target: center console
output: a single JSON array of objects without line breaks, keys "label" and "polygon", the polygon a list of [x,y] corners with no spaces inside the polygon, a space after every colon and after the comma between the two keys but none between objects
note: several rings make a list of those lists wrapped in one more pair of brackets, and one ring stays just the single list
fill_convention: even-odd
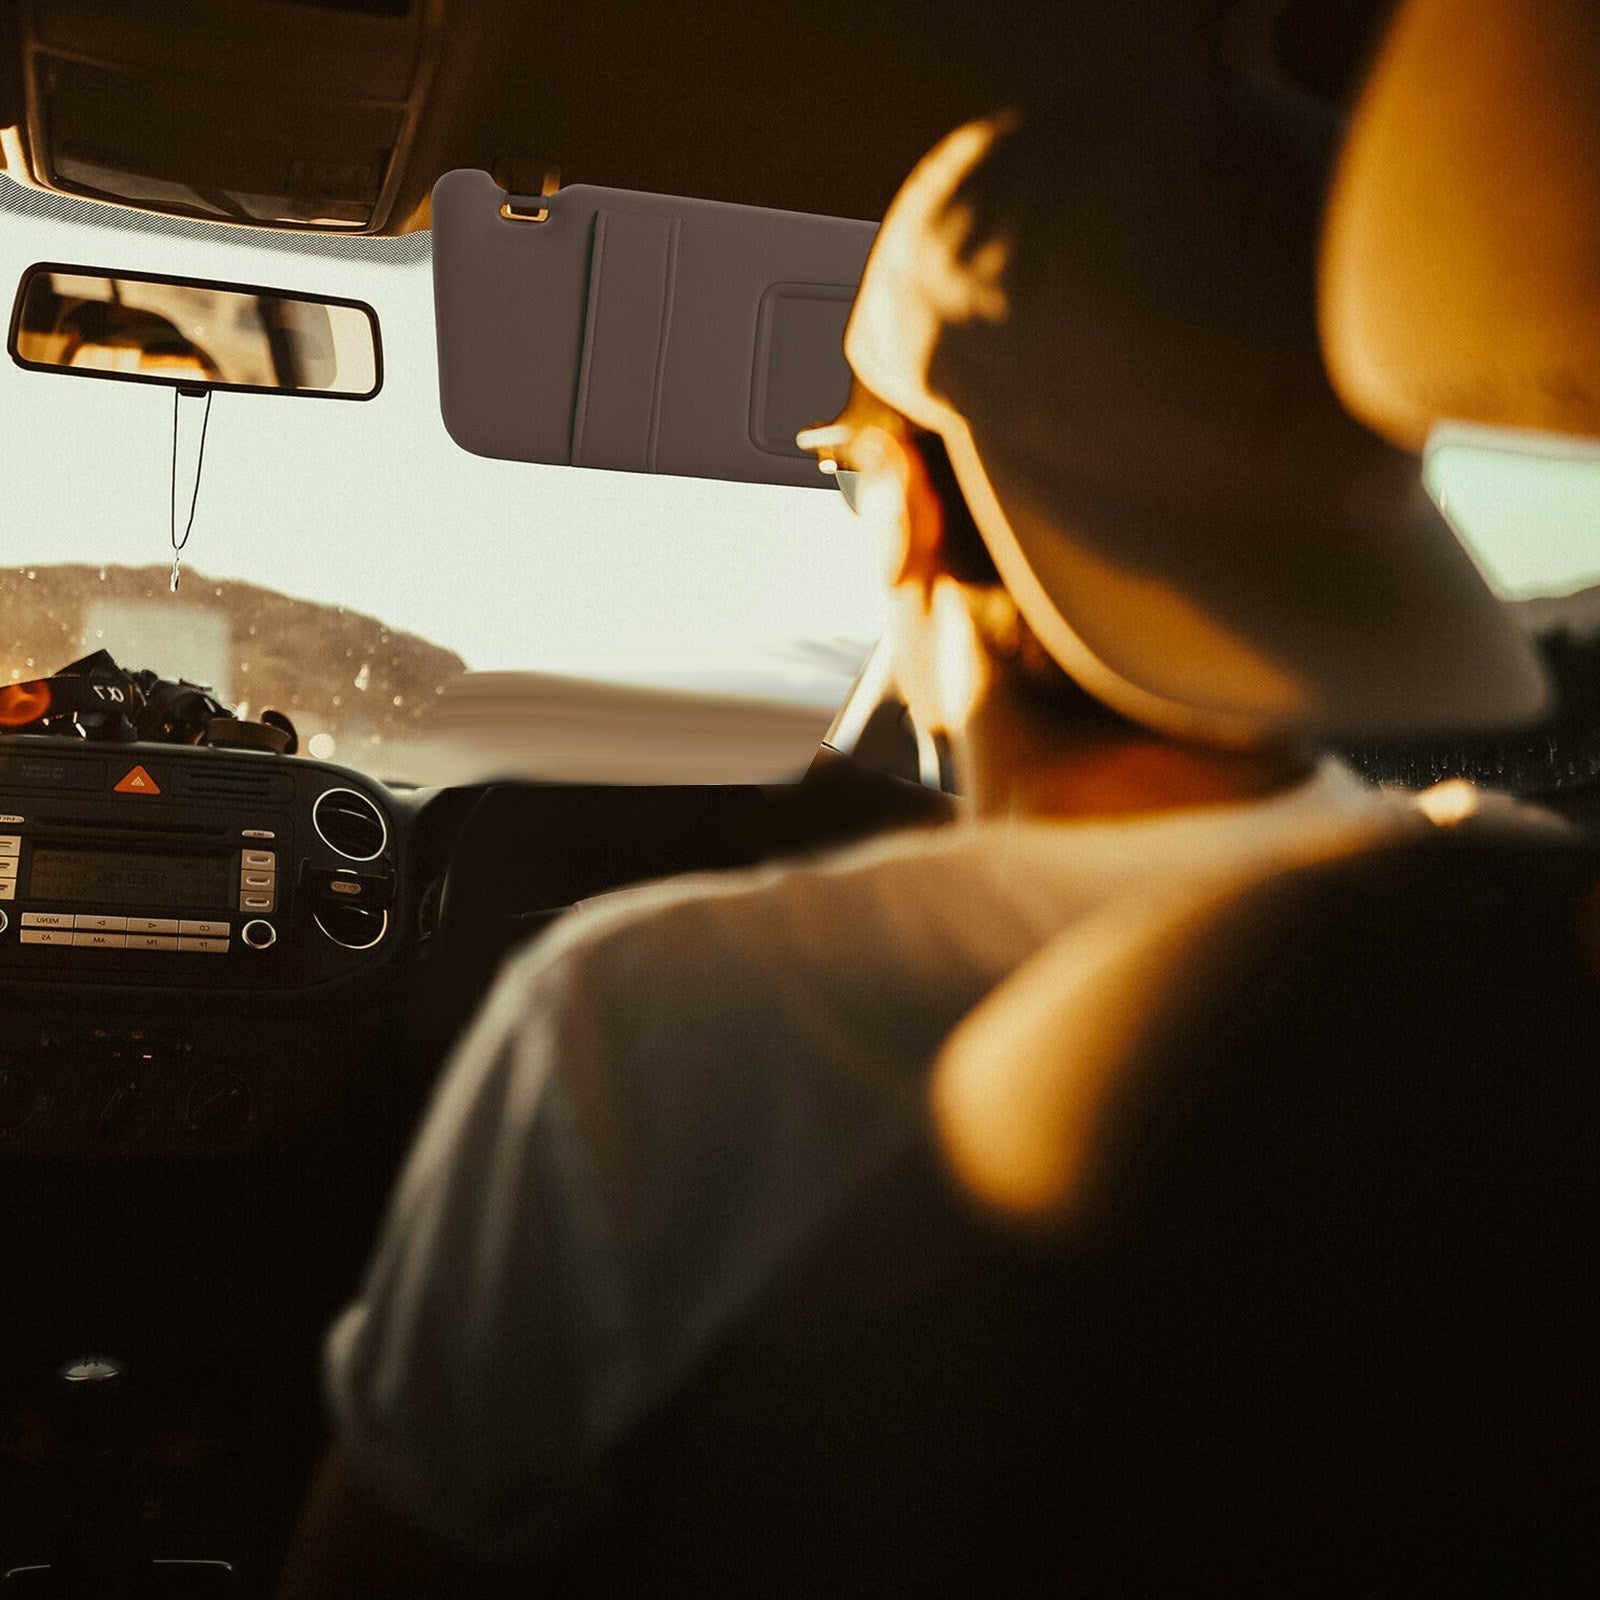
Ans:
[{"label": "center console", "polygon": [[295,757],[184,746],[86,744],[38,736],[0,741],[0,1157],[188,1156],[236,1152],[314,1116],[342,1078],[382,1047],[385,990],[402,946],[404,804],[359,773]]},{"label": "center console", "polygon": [[347,771],[293,758],[187,747],[78,745],[50,739],[10,739],[0,749],[0,981],[250,990],[297,988],[336,980],[380,960],[390,934],[398,871],[388,799],[378,787]]}]

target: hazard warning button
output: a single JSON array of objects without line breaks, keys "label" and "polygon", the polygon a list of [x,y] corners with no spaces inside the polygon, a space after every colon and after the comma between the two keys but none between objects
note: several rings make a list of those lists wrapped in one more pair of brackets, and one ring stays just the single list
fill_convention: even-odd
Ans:
[{"label": "hazard warning button", "polygon": [[162,792],[152,777],[142,765],[134,765],[114,786],[114,792],[149,795],[157,795]]}]

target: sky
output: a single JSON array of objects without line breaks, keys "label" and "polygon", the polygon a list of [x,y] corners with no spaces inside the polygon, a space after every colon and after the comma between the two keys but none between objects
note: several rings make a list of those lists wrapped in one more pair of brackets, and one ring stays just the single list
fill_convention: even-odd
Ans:
[{"label": "sky", "polygon": [[[646,683],[837,704],[854,665],[883,625],[878,560],[837,493],[482,460],[448,438],[438,414],[430,264],[367,263],[241,244],[227,227],[201,240],[0,212],[0,292],[8,301],[25,268],[40,261],[189,275],[364,299],[378,310],[384,343],[385,387],[370,403],[237,393],[213,397],[199,497],[185,563],[191,573],[246,580],[309,599],[351,606],[458,652],[474,670],[536,669]],[[127,565],[167,563],[173,397],[168,389],[29,372],[0,361],[0,564],[75,562]]]}]

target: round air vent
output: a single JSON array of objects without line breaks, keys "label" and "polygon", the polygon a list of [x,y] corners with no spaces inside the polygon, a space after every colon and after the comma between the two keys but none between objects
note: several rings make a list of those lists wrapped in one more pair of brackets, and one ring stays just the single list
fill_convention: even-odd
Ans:
[{"label": "round air vent", "polygon": [[330,848],[348,860],[371,861],[381,854],[387,842],[387,827],[381,812],[372,800],[356,791],[346,788],[334,788],[322,793],[313,806],[312,817],[317,833]]},{"label": "round air vent", "polygon": [[384,936],[388,927],[388,912],[350,906],[324,906],[314,913],[314,922],[324,936],[347,949],[359,951],[373,948]]}]

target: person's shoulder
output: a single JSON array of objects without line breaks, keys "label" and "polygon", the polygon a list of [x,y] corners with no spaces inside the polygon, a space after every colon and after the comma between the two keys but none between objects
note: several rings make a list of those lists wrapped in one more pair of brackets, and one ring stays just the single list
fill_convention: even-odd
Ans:
[{"label": "person's shoulder", "polygon": [[724,974],[749,962],[770,962],[775,947],[808,944],[822,923],[848,942],[854,919],[870,914],[875,902],[906,892],[971,850],[970,831],[955,825],[904,831],[878,837],[811,858],[792,858],[745,868],[681,875],[609,892],[576,905],[507,968],[521,984],[535,981],[550,968],[592,974],[621,966],[648,965],[655,974],[677,967],[708,973],[714,960]]}]

